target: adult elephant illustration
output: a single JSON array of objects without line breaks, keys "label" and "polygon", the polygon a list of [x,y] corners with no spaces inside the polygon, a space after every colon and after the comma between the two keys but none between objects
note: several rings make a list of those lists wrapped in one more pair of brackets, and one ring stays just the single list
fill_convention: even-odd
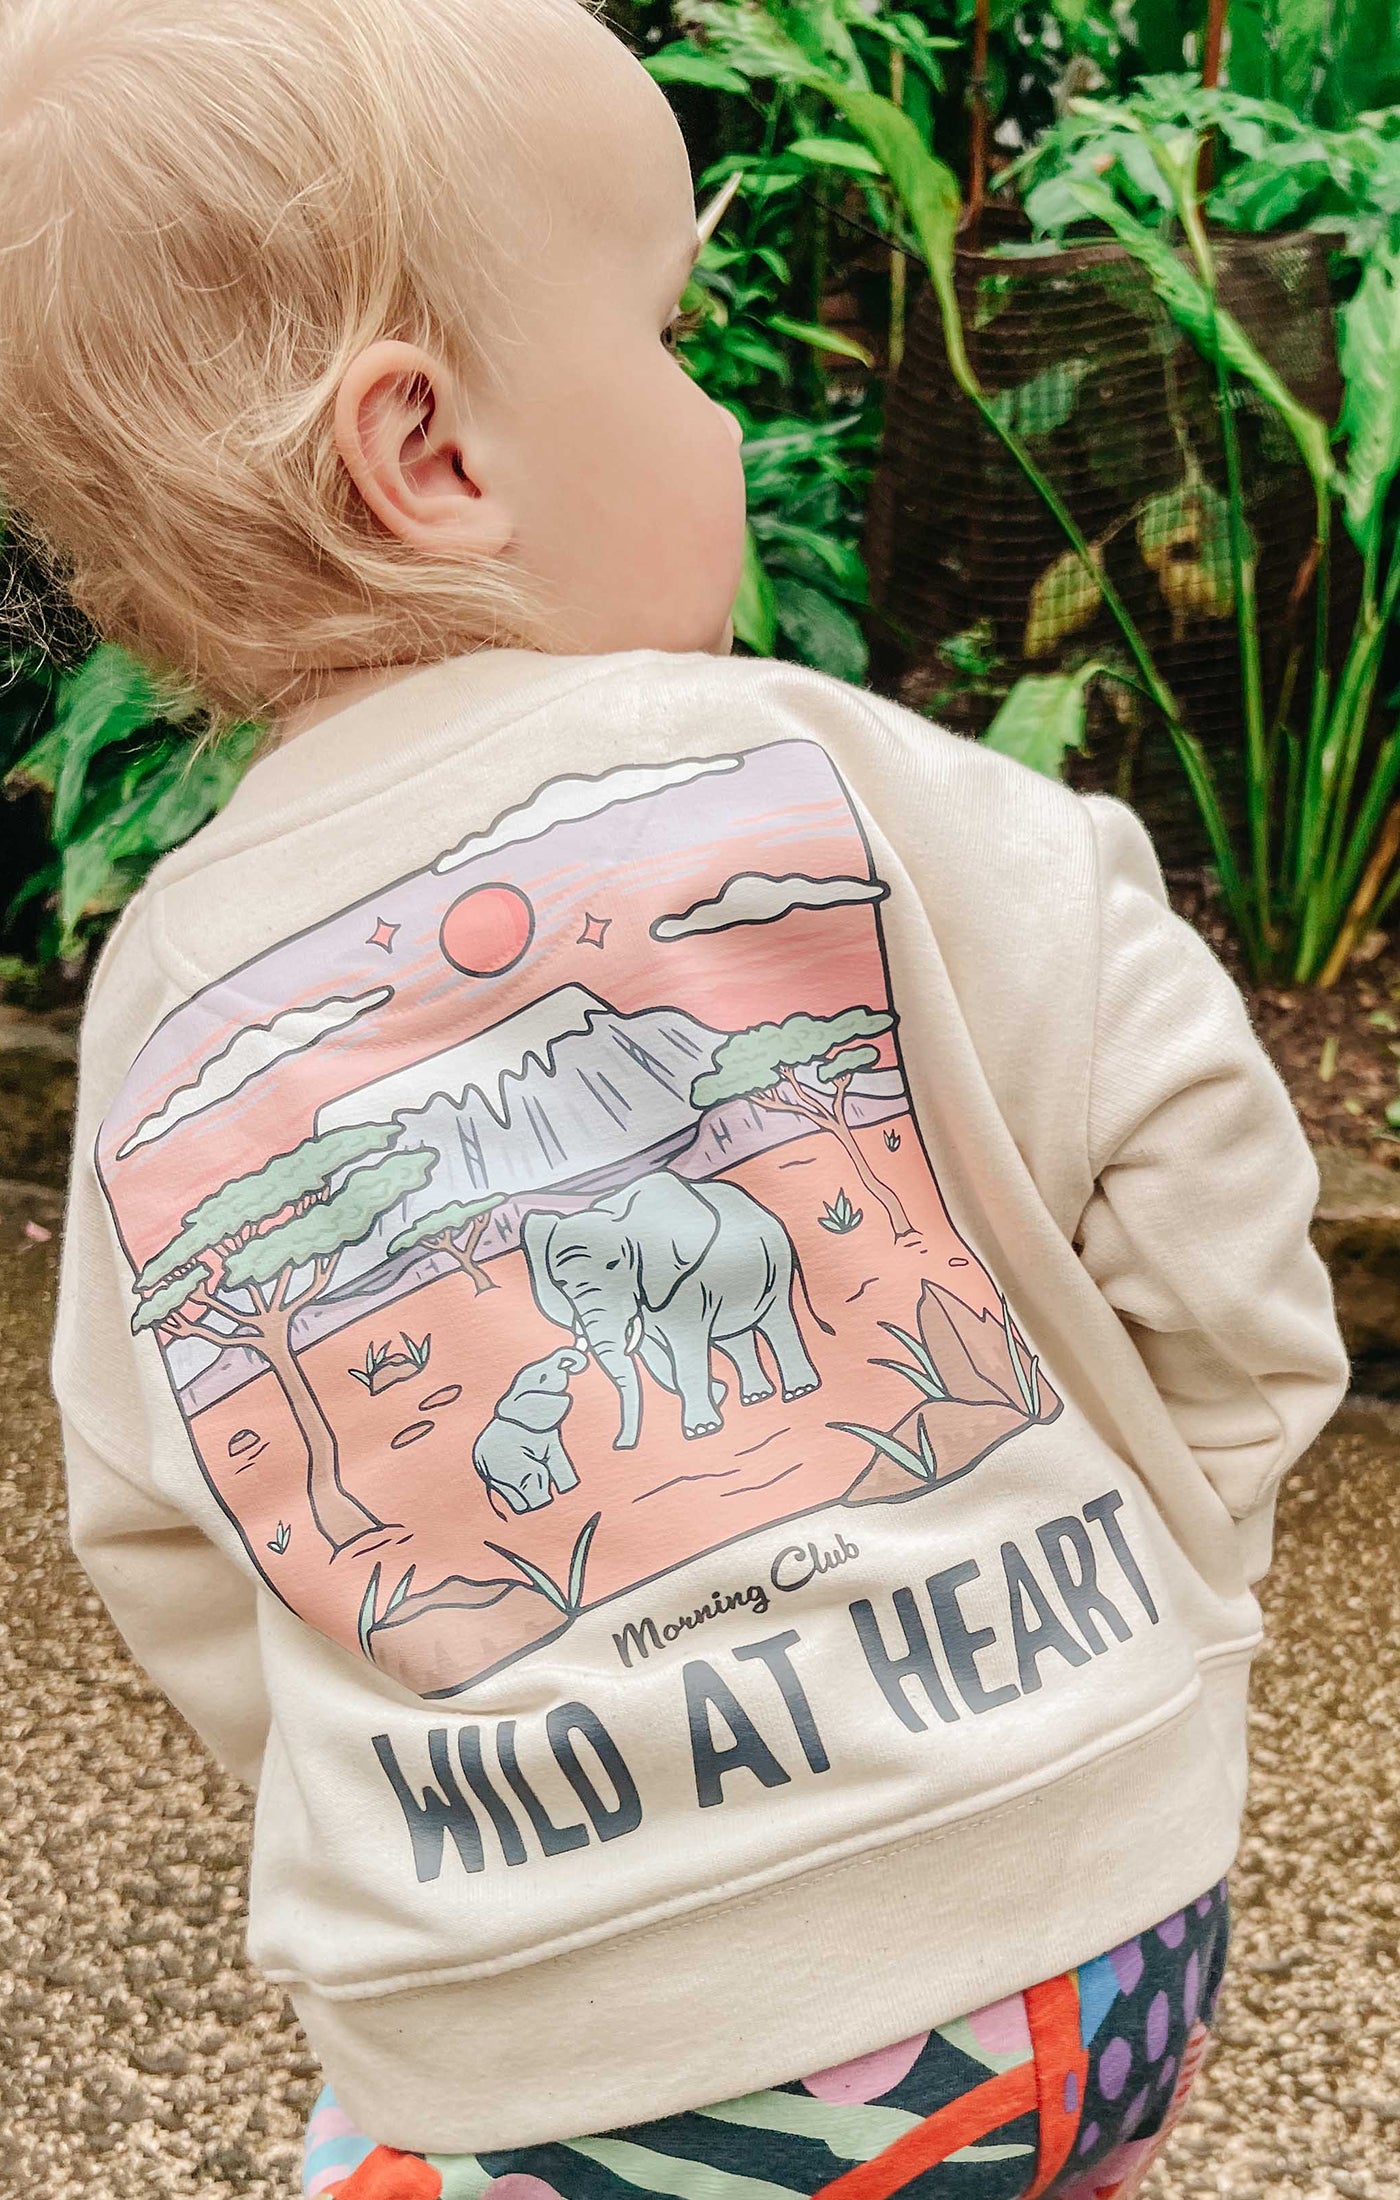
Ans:
[{"label": "adult elephant illustration", "polygon": [[737,1185],[721,1181],[695,1185],[667,1172],[657,1172],[571,1216],[535,1212],[523,1224],[522,1239],[537,1303],[548,1318],[572,1328],[580,1345],[586,1345],[619,1393],[622,1414],[614,1449],[635,1447],[641,1428],[642,1394],[637,1359],[660,1386],[679,1394],[684,1436],[695,1439],[719,1429],[726,1387],[714,1374],[710,1347],[717,1346],[734,1365],[744,1404],[771,1397],[774,1389],[757,1353],[757,1338],[762,1335],[771,1350],[786,1399],[815,1390],[821,1381],[797,1325],[792,1302],[793,1274],[802,1275],[790,1238],[780,1220]]}]

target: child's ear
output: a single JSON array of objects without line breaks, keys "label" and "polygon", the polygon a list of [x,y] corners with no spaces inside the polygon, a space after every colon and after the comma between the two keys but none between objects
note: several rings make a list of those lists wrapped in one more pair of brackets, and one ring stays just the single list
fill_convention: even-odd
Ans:
[{"label": "child's ear", "polygon": [[469,449],[453,403],[450,378],[442,363],[418,348],[398,341],[380,340],[357,355],[345,373],[337,396],[334,423],[338,453],[365,503],[387,530],[399,539],[440,554],[498,556],[509,546],[513,531],[509,515],[481,478],[483,453]]}]

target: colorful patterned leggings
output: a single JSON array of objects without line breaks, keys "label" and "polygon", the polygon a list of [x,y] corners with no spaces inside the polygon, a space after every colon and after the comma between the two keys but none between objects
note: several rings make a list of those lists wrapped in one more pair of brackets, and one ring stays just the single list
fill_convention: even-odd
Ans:
[{"label": "colorful patterned leggings", "polygon": [[1229,1908],[1223,1882],[1184,1911],[1070,1973],[890,2048],[771,2091],[587,2138],[469,2156],[421,2156],[378,2147],[354,2129],[327,2087],[307,2131],[303,2193],[324,2200],[612,2200],[659,2194],[667,2200],[896,2200],[1129,2200],[1186,2100],[1203,2053],[1224,1966]]}]

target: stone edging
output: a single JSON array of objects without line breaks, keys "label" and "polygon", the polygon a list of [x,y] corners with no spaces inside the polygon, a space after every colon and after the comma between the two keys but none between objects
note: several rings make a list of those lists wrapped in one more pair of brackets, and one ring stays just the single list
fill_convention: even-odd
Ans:
[{"label": "stone edging", "polygon": [[1332,1275],[1341,1324],[1352,1356],[1355,1388],[1374,1396],[1400,1399],[1400,1175],[1343,1148],[1322,1148],[1317,1155],[1323,1185],[1312,1235]]},{"label": "stone edging", "polygon": [[76,1091],[76,1016],[72,1014],[31,1015],[0,1004],[0,1178],[61,1191],[66,1182]]}]

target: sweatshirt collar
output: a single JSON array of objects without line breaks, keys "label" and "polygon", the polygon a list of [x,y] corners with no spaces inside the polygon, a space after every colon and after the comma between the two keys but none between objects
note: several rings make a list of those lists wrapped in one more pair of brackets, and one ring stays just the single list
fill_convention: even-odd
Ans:
[{"label": "sweatshirt collar", "polygon": [[476,721],[484,728],[498,717],[501,707],[533,686],[577,680],[583,662],[520,649],[486,649],[431,664],[386,681],[255,760],[209,833],[221,839],[225,831],[240,840],[250,828],[266,831],[273,820],[304,806],[332,810],[373,791],[375,785],[399,775],[404,758],[441,728],[458,747],[471,740]]}]

